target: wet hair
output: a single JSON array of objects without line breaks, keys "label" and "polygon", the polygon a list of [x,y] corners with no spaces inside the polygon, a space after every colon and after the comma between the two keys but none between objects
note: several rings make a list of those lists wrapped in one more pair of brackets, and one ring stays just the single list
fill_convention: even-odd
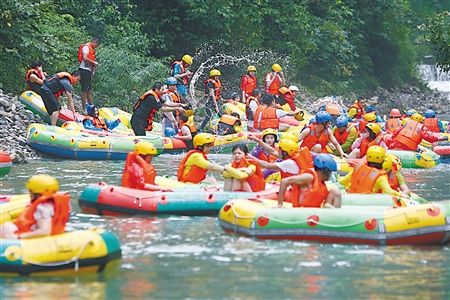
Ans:
[{"label": "wet hair", "polygon": [[98,44],[102,43],[101,42],[101,41],[100,37],[96,36],[91,39],[92,42],[96,42]]},{"label": "wet hair", "polygon": [[368,162],[367,164],[369,165],[367,166],[374,167],[381,170],[382,168],[382,163]]},{"label": "wet hair", "polygon": [[32,68],[32,69],[36,68],[43,65],[42,64],[40,61],[34,61],[30,64],[30,68]]},{"label": "wet hair", "polygon": [[254,97],[255,97],[262,93],[262,90],[258,88],[257,88],[253,90],[252,95]]},{"label": "wet hair", "polygon": [[375,139],[377,135],[369,128],[366,128],[369,134],[369,138],[372,140],[373,140]]},{"label": "wet hair", "polygon": [[266,93],[262,95],[262,103],[266,105],[270,105],[272,104],[274,99],[273,96],[267,93]]},{"label": "wet hair", "polygon": [[153,85],[152,89],[154,90],[158,90],[160,89],[165,85],[161,82],[157,82]]},{"label": "wet hair", "polygon": [[248,152],[248,148],[247,145],[243,144],[238,144],[234,145],[232,149],[232,153],[234,153],[234,151],[239,149],[240,150],[246,154],[247,156]]},{"label": "wet hair", "polygon": [[89,115],[93,117],[97,117],[96,113],[95,115],[96,110],[98,113],[99,108],[97,106],[93,105],[90,110],[89,113]]},{"label": "wet hair", "polygon": [[72,72],[71,75],[76,77],[80,77],[80,73],[79,70],[76,70]]},{"label": "wet hair", "polygon": [[278,136],[275,134],[269,134],[265,135],[262,139],[262,141],[266,143],[266,140],[265,140],[267,136],[271,136],[270,135],[274,136],[274,141],[276,144],[278,140]]},{"label": "wet hair", "polygon": [[332,171],[331,170],[318,168],[314,166],[315,171],[321,172],[324,176],[325,177],[328,179],[331,177],[332,173]]},{"label": "wet hair", "polygon": [[358,101],[365,100],[365,97],[361,96],[360,95],[357,99]]},{"label": "wet hair", "polygon": [[230,115],[239,119],[240,119],[240,115],[238,113],[234,112]]}]

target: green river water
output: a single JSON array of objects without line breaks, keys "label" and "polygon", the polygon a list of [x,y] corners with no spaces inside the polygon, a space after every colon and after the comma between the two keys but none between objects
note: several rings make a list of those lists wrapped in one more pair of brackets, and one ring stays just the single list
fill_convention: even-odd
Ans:
[{"label": "green river water", "polygon": [[[71,193],[74,213],[68,226],[72,229],[84,229],[95,226],[115,232],[121,240],[123,256],[119,267],[106,273],[74,277],[52,278],[1,278],[0,299],[167,299],[180,298],[203,299],[376,299],[450,299],[450,246],[411,247],[407,246],[383,247],[311,243],[286,241],[265,241],[225,234],[219,226],[216,217],[183,217],[177,216],[144,218],[130,217],[101,217],[81,213],[76,201],[85,185],[101,181],[115,184],[119,183],[124,162],[63,161],[46,159],[13,166],[12,172],[0,181],[0,194],[16,194],[25,192],[23,185],[29,176],[35,173],[47,173],[60,179],[61,189]],[[403,170],[410,188],[429,200],[438,201],[450,198],[450,165],[441,165],[431,170]],[[159,174],[175,174],[180,157],[163,155],[153,159]],[[229,155],[210,155],[213,161],[225,163],[231,159]]]}]

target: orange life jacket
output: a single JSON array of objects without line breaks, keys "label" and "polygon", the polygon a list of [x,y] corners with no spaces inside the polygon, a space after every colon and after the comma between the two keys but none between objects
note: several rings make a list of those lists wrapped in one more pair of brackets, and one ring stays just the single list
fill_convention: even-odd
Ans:
[{"label": "orange life jacket", "polygon": [[429,131],[439,133],[440,131],[439,125],[438,123],[438,119],[436,118],[425,118],[423,122],[424,125]]},{"label": "orange life jacket", "polygon": [[199,166],[192,165],[188,173],[184,174],[185,172],[186,163],[188,159],[192,154],[197,153],[201,153],[206,160],[208,158],[207,157],[202,151],[194,149],[195,150],[190,150],[182,160],[181,160],[177,174],[178,181],[183,182],[187,182],[198,183],[202,181],[206,178],[207,172],[209,170],[198,167]]},{"label": "orange life jacket", "polygon": [[181,128],[184,126],[188,127],[188,128],[190,131],[192,139],[190,140],[182,140],[186,143],[187,149],[193,149],[193,139],[197,133],[197,129],[194,122],[193,122],[189,120],[186,122],[180,122],[179,125],[179,134],[182,135]]},{"label": "orange life jacket", "polygon": [[209,92],[208,83],[212,83],[214,87],[214,95],[216,98],[216,100],[220,98],[221,97],[221,93],[222,85],[220,80],[219,79],[215,80],[212,78],[208,78],[204,83],[205,94],[209,96]]},{"label": "orange life jacket", "polygon": [[255,76],[252,76],[248,74],[244,74],[241,81],[241,90],[245,92],[246,97],[250,96],[253,92],[257,86],[257,80]]},{"label": "orange life jacket", "polygon": [[407,150],[412,150],[412,151],[416,150],[419,144],[421,143],[422,139],[421,132],[422,134],[423,124],[413,120],[409,120],[400,131],[394,138],[394,142],[395,141],[401,144],[406,147],[407,147]]},{"label": "orange life jacket", "polygon": [[60,72],[50,77],[45,79],[44,83],[55,96],[56,97],[58,97],[62,95],[65,91],[65,90],[60,81],[60,80],[65,78],[69,80],[72,85],[75,83],[75,80],[70,73],[66,72]]},{"label": "orange life jacket", "polygon": [[293,92],[289,91],[286,92],[286,93],[282,95],[282,96],[286,103],[288,103],[289,106],[292,111],[295,111],[296,109],[295,103],[294,100],[294,96]]},{"label": "orange life jacket", "polygon": [[235,168],[246,168],[250,166],[250,165],[254,165],[256,168],[255,172],[246,179],[244,180],[248,182],[248,183],[252,189],[253,192],[257,192],[265,189],[265,182],[263,173],[258,163],[255,161],[249,158],[244,158],[238,163],[237,163],[233,161],[232,163],[232,167]]},{"label": "orange life jacket", "polygon": [[91,116],[86,116],[83,120],[83,125],[86,121],[90,120],[95,127],[104,130],[108,130],[108,127],[104,121],[99,118],[95,118]]},{"label": "orange life jacket", "polygon": [[181,97],[177,91],[171,91],[167,89],[163,91],[163,94],[167,94],[171,97],[172,101],[172,102],[177,103],[181,103]]},{"label": "orange life jacket", "polygon": [[78,51],[78,62],[81,63],[83,59],[82,47],[87,46],[89,47],[89,52],[87,56],[89,60],[96,61],[96,52],[94,48],[92,47],[90,43],[85,43],[87,44],[81,44]]},{"label": "orange life jacket", "polygon": [[240,121],[240,119],[236,117],[230,115],[224,114],[224,116],[223,114],[219,120],[219,122],[226,124],[230,126],[234,126],[236,123],[236,122]]},{"label": "orange life jacket", "polygon": [[[144,93],[138,100],[135,104],[133,108],[133,112],[134,111],[140,106],[147,96],[151,95],[154,96],[157,101],[159,101],[160,98],[158,94],[152,89],[150,89],[150,90]],[[153,119],[157,111],[157,109],[152,109],[147,119],[147,126],[145,130],[148,131],[152,131],[153,127]]]},{"label": "orange life jacket", "polygon": [[329,192],[325,183],[319,180],[316,170],[308,169],[302,172],[302,174],[307,173],[313,175],[313,181],[307,189],[300,189],[300,187],[296,185],[292,186],[292,207],[321,207],[324,202],[328,196]]},{"label": "orange life jacket", "polygon": [[[263,106],[259,106],[255,113],[254,120],[254,125],[255,129],[263,130],[268,128],[272,128],[278,130],[279,128],[279,120],[276,113],[276,108],[272,107]],[[261,115],[261,119],[258,123],[258,121]]]},{"label": "orange life jacket", "polygon": [[362,116],[365,112],[363,106],[358,102],[354,102],[356,103],[353,103],[349,110],[352,108],[355,108],[357,111],[356,116],[355,114],[354,118],[358,118],[358,119],[362,117]]},{"label": "orange life jacket", "polygon": [[400,119],[401,118],[391,118],[386,121],[386,126],[385,124],[386,131],[390,133],[394,133],[398,128],[402,127],[402,123]]},{"label": "orange life jacket", "polygon": [[27,70],[26,74],[25,79],[29,87],[31,88],[31,84],[32,82],[30,80],[30,76],[34,74],[35,75],[40,79],[43,80],[45,79],[45,75],[37,69],[32,68],[28,70]]},{"label": "orange life jacket", "polygon": [[253,112],[250,107],[250,102],[254,100],[259,108],[260,104],[257,98],[253,96],[248,96],[246,100],[246,116],[248,120],[254,120],[254,117]]},{"label": "orange life jacket", "polygon": [[277,73],[274,75],[272,72],[267,75],[269,76],[270,80],[272,80],[275,75],[277,77],[275,79],[270,86],[267,86],[267,77],[266,75],[266,80],[264,81],[265,91],[272,95],[278,95],[279,93],[279,89],[281,86],[281,81]]},{"label": "orange life jacket", "polygon": [[[299,174],[307,169],[312,168],[314,168],[312,155],[307,147],[301,147],[295,156],[288,158],[289,159],[293,160],[297,165],[299,169]],[[281,178],[287,178],[292,176],[299,175],[297,174],[293,174],[281,171],[280,172]]]},{"label": "orange life jacket", "polygon": [[[265,152],[266,151],[259,151],[257,158],[261,160],[268,161],[266,162],[271,162],[271,163],[276,161],[280,158],[277,156],[275,156],[272,154],[267,155]],[[278,146],[275,146],[276,151],[278,152]]]},{"label": "orange life jacket", "polygon": [[325,128],[322,133],[318,137],[317,134],[317,124],[312,124],[307,127],[310,128],[310,134],[303,139],[302,142],[302,146],[306,147],[311,150],[314,146],[314,145],[319,144],[322,146],[322,153],[327,153],[327,151],[326,147],[329,141],[328,130]]},{"label": "orange life jacket", "polygon": [[[175,65],[180,65],[182,75],[184,73],[186,73],[186,68],[183,63],[182,61],[175,61],[171,66],[171,76],[177,75],[175,74],[174,73],[174,69]],[[186,75],[181,78],[181,83],[182,81],[183,85],[187,85],[189,81],[189,77]]]},{"label": "orange life jacket", "polygon": [[360,157],[361,157],[365,156],[369,147],[376,145],[380,145],[383,140],[381,134],[378,134],[376,138],[372,141],[371,140],[370,142],[368,137],[363,140],[360,145]]},{"label": "orange life jacket", "polygon": [[377,180],[381,176],[386,175],[386,172],[384,170],[380,170],[376,168],[368,166],[366,163],[362,162],[355,167],[352,176],[351,181],[351,185],[349,193],[358,193],[367,194],[372,193],[373,188]]},{"label": "orange life jacket", "polygon": [[339,144],[342,145],[346,142],[349,135],[350,130],[355,126],[350,125],[341,133],[338,128],[335,129],[333,134]]},{"label": "orange life jacket", "polygon": [[53,202],[54,208],[54,214],[52,218],[52,222],[51,235],[59,234],[64,232],[65,226],[69,219],[70,209],[70,194],[58,192],[51,196],[41,196],[30,203],[17,219],[12,222],[18,227],[17,234],[31,231],[31,227],[37,223],[34,217],[34,213],[35,213],[38,205],[44,203],[49,202]]},{"label": "orange life jacket", "polygon": [[144,160],[141,156],[134,152],[128,153],[123,173],[122,178],[122,186],[132,188],[136,188],[135,182],[131,182],[130,177],[132,170],[131,166],[135,163],[139,165],[143,169],[144,179],[144,183],[149,184],[155,184],[156,171],[153,165]]},{"label": "orange life jacket", "polygon": [[388,175],[388,179],[390,187],[394,190],[399,191],[400,189],[400,185],[397,177],[397,173],[393,170],[386,175]]}]

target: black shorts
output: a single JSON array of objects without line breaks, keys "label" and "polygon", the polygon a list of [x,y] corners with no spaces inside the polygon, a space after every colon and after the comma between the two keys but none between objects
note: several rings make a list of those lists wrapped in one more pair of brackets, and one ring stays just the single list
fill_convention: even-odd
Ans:
[{"label": "black shorts", "polygon": [[61,110],[61,107],[59,102],[55,96],[51,91],[41,88],[41,97],[43,101],[45,107],[49,115],[51,115],[53,112]]},{"label": "black shorts", "polygon": [[85,69],[79,68],[80,76],[81,77],[80,82],[82,92],[86,92],[92,90],[92,76],[91,71]]},{"label": "black shorts", "polygon": [[133,114],[130,121],[132,128],[136,136],[145,136],[146,134],[146,129],[148,122],[145,118],[142,118]]}]

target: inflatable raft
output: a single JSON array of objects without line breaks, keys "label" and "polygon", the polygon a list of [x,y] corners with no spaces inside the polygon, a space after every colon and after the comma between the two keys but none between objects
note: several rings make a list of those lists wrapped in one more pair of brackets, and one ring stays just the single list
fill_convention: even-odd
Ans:
[{"label": "inflatable raft", "polygon": [[10,171],[12,167],[12,161],[9,154],[5,152],[1,151],[0,152],[0,177],[2,177],[8,174]]},{"label": "inflatable raft", "polygon": [[450,235],[450,201],[424,204],[409,207],[391,208],[383,205],[369,206],[355,206],[345,205],[338,209],[310,208],[291,208],[289,203],[285,203],[283,208],[278,208],[275,200],[255,200],[239,199],[230,201],[220,210],[219,217],[220,226],[227,232],[265,239],[279,239],[302,240],[330,243],[348,243],[378,245],[412,245],[445,244],[449,243]]},{"label": "inflatable raft", "polygon": [[101,272],[110,265],[119,260],[121,256],[120,243],[118,239],[114,234],[98,229],[69,232],[57,235],[27,239],[4,239],[0,241],[0,275],[23,275],[27,276],[34,275],[40,276],[45,275],[55,275],[91,272]]},{"label": "inflatable raft", "polygon": [[399,150],[389,149],[387,152],[395,155],[399,157],[402,163],[402,168],[433,168],[438,164],[440,160],[440,156],[431,150],[424,147],[420,147],[420,152],[411,151],[403,150]]}]

